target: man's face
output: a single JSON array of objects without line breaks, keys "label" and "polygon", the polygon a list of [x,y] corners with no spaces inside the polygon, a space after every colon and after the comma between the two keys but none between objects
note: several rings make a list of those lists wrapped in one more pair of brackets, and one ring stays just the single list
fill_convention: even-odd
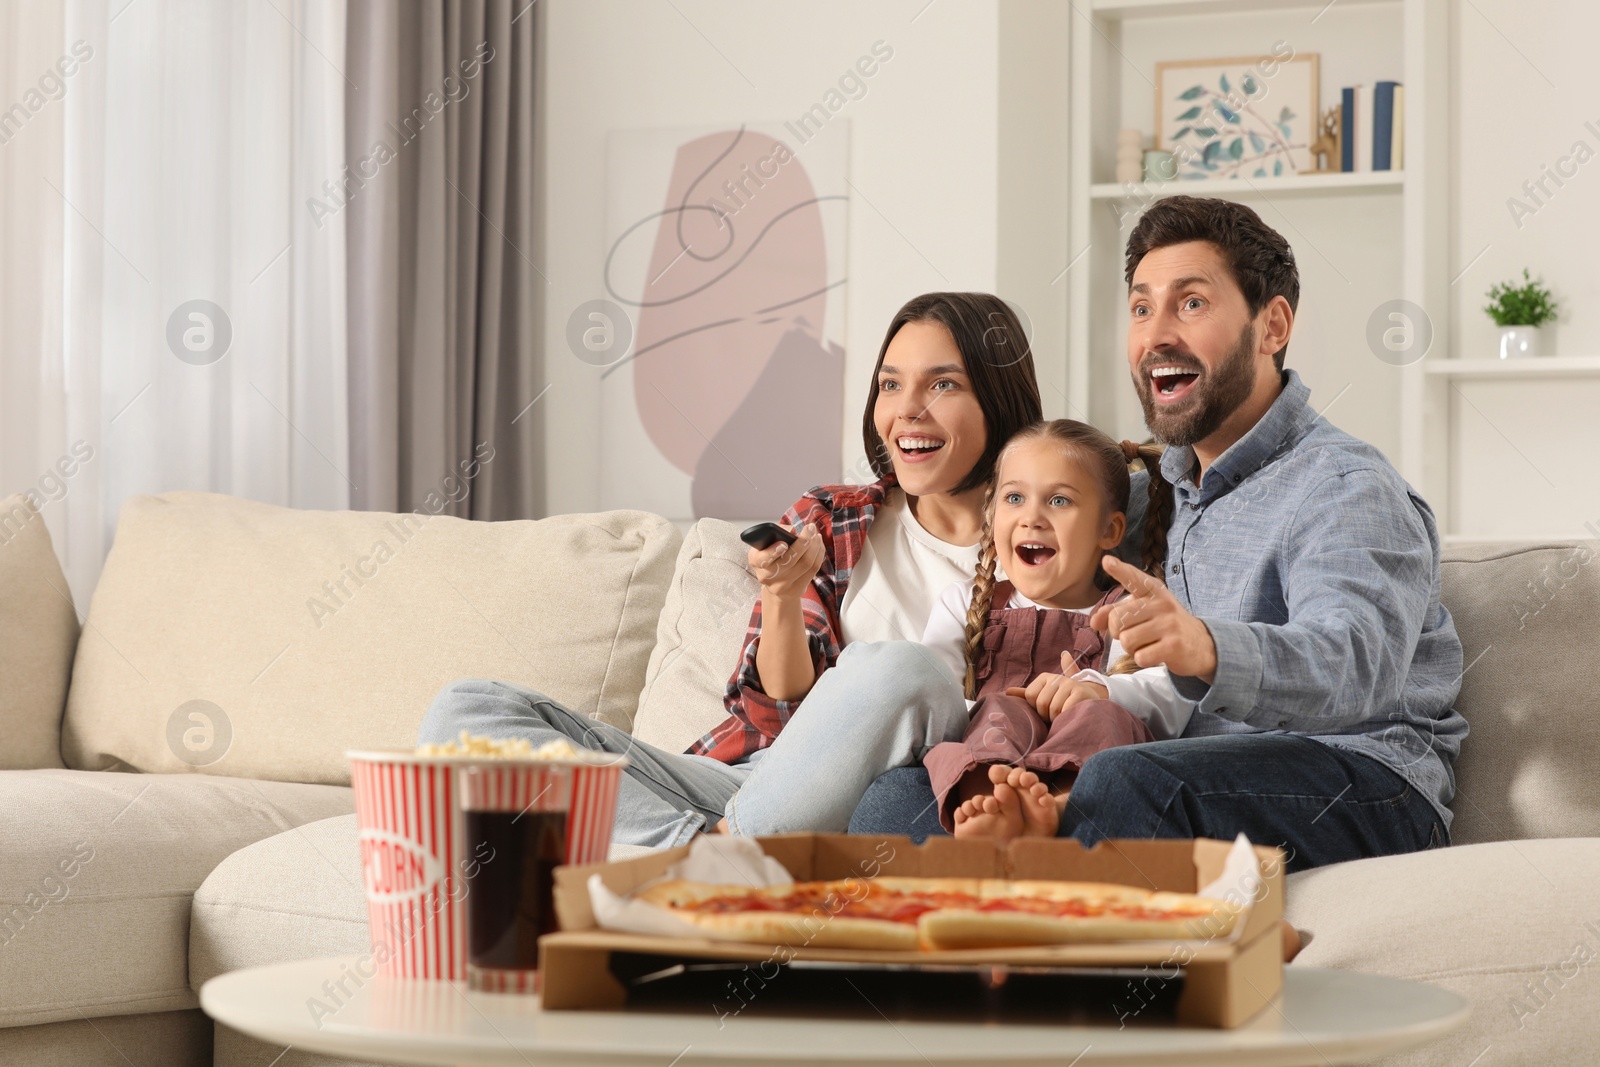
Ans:
[{"label": "man's face", "polygon": [[1217,247],[1207,242],[1190,242],[1158,248],[1145,255],[1136,268],[1128,297],[1130,319],[1127,350],[1131,375],[1144,410],[1145,422],[1157,440],[1169,445],[1192,445],[1212,435],[1251,394],[1264,359],[1271,372],[1271,356],[1257,351],[1257,334],[1245,298],[1233,280]]}]

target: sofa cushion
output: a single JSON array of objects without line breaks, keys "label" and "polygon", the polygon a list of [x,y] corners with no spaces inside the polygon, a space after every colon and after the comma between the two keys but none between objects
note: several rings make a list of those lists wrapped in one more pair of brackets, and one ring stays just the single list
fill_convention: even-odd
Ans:
[{"label": "sofa cushion", "polygon": [[738,538],[738,528],[720,519],[701,519],[693,525],[684,541],[660,618],[634,728],[636,738],[670,752],[681,752],[727,717],[722,695],[743,649],[750,617],[760,586],[746,565],[748,549]]},{"label": "sofa cushion", "polygon": [[356,817],[352,814],[329,818],[300,827],[297,832],[270,836],[236,852],[217,865],[194,895],[188,939],[190,984],[195,991],[210,978],[239,968],[318,957],[369,953],[368,918],[356,832]]},{"label": "sofa cushion", "polygon": [[439,688],[459,677],[491,678],[528,684],[583,713],[626,729],[631,725],[680,535],[669,521],[643,512],[568,515],[537,521],[473,522],[446,516],[294,510],[210,494],[182,492],[131,498],[123,505],[117,535],[90,607],[87,626],[96,637],[80,644],[63,733],[62,751],[70,767],[206,772],[262,779],[348,784],[346,749],[412,745],[427,705]]},{"label": "sofa cushion", "polygon": [[220,1023],[215,1023],[214,1057],[206,1067],[387,1067],[364,1061],[353,1061],[305,1051],[299,1048],[266,1043],[234,1030]]},{"label": "sofa cushion", "polygon": [[0,959],[0,1027],[132,1013],[188,1009],[198,1005],[187,981],[187,937],[191,896],[218,862],[246,844],[353,808],[348,788],[251,781],[200,775],[149,775],[33,770],[0,772]]},{"label": "sofa cushion", "polygon": [[1471,727],[1458,762],[1452,838],[1458,843],[1527,838],[1600,835],[1600,777],[1594,773],[1594,752],[1600,748],[1600,694],[1594,685],[1593,668],[1600,655],[1600,541],[1456,547],[1444,557],[1441,592],[1462,640],[1464,676],[1457,707]]},{"label": "sofa cushion", "polygon": [[[213,1023],[197,1008],[180,1011],[146,1013],[73,1020],[30,1026],[0,1028],[0,1067],[217,1067],[213,1059]],[[267,1067],[270,1056],[260,1064]]]},{"label": "sofa cushion", "polygon": [[1600,838],[1492,842],[1334,865],[1290,875],[1286,889],[1287,919],[1313,935],[1295,964],[1349,969],[1426,982],[1452,990],[1473,1002],[1468,1024],[1447,1037],[1385,1064],[1438,1067],[1502,1064],[1591,1065],[1593,1020],[1600,1017],[1600,913],[1594,906],[1594,886],[1600,883]]},{"label": "sofa cushion", "polygon": [[60,731],[73,655],[80,630],[70,591],[54,551],[46,524],[26,495],[19,494],[0,501],[0,634],[0,737],[0,769],[61,767]]}]

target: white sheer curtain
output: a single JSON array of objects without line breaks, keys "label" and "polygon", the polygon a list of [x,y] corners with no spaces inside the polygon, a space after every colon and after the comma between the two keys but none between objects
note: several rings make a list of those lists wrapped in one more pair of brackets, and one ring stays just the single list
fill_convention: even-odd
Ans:
[{"label": "white sheer curtain", "polygon": [[[94,458],[78,465],[61,500],[47,507],[47,518],[81,612],[111,542],[120,503],[131,494],[187,489],[213,491],[296,507],[338,509],[349,505],[344,242],[343,217],[312,214],[307,202],[343,180],[344,0],[69,0],[60,50],[93,50],[72,75],[62,100],[64,160],[58,189],[44,190],[61,212],[59,289],[44,296],[59,307],[60,339],[43,361],[59,382],[42,381],[33,417],[60,454],[87,444]],[[47,446],[38,460],[57,458]]]},{"label": "white sheer curtain", "polygon": [[62,387],[61,231],[65,207],[51,187],[62,183],[63,81],[53,67],[62,51],[63,13],[57,5],[0,0],[0,498],[27,491],[35,494],[59,542],[61,489],[51,469],[64,438]]}]

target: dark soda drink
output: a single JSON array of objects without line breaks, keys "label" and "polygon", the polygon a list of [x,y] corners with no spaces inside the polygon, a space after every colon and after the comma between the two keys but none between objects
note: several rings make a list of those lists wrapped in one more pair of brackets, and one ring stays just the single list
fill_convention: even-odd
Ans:
[{"label": "dark soda drink", "polygon": [[558,930],[553,901],[553,870],[564,861],[567,838],[567,811],[490,811],[468,810],[463,813],[469,851],[479,861],[466,879],[467,957],[469,967],[503,970],[531,970],[538,965],[538,937]]}]

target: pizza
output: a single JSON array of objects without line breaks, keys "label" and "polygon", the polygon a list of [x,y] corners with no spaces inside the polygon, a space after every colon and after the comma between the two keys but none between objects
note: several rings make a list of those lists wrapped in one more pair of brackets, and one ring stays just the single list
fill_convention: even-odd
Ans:
[{"label": "pizza", "polygon": [[1224,938],[1233,929],[1242,909],[1229,903],[1184,893],[1150,891],[1117,884],[962,878],[883,877],[807,882],[758,887],[667,880],[641,890],[635,898],[663,908],[715,939],[823,947],[904,950],[944,950],[1156,939]]}]

